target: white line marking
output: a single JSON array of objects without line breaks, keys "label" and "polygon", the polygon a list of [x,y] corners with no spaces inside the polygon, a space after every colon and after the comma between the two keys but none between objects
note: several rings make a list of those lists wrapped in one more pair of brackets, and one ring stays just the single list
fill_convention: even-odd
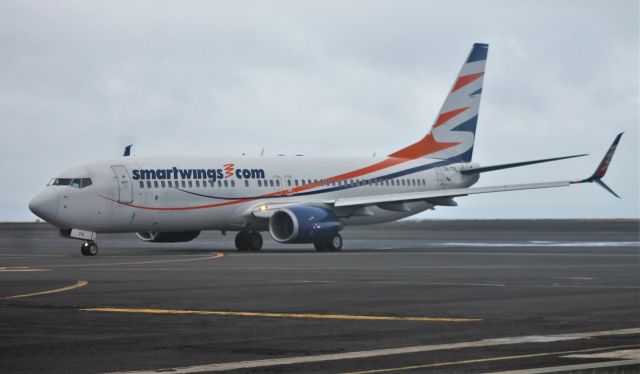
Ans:
[{"label": "white line marking", "polygon": [[564,356],[562,357],[575,358],[600,358],[623,359],[640,359],[640,349],[632,349],[628,350],[621,350],[608,352],[588,354],[575,354]]},{"label": "white line marking", "polygon": [[246,361],[208,364],[186,367],[110,373],[114,374],[156,374],[160,372],[170,372],[174,374],[196,373],[214,371],[220,371],[298,364],[365,358],[445,350],[484,347],[550,341],[586,339],[601,336],[617,335],[640,334],[640,328],[630,328],[628,329],[614,330],[580,333],[563,334],[548,336],[530,336],[490,339],[476,341],[455,343],[394,348],[319,355]]}]

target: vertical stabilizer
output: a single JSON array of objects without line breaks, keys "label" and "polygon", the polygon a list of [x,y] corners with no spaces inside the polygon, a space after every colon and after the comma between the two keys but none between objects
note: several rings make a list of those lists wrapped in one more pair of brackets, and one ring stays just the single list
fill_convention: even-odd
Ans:
[{"label": "vertical stabilizer", "polygon": [[488,50],[488,44],[475,43],[468,57],[462,67],[439,113],[428,134],[419,141],[390,155],[390,157],[411,158],[426,157],[440,159],[454,159],[461,162],[470,162],[472,157],[477,122]]}]

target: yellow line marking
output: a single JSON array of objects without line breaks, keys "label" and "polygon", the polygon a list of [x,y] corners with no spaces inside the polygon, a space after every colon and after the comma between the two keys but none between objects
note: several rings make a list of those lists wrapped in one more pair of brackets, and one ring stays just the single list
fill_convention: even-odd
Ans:
[{"label": "yellow line marking", "polygon": [[456,322],[474,322],[481,321],[481,319],[471,318],[424,317],[407,317],[385,316],[349,315],[331,314],[313,314],[291,313],[250,312],[228,311],[181,310],[159,309],[142,309],[120,308],[86,308],[79,310],[94,312],[125,313],[166,314],[187,315],[208,315],[231,316],[254,317],[264,317],[314,319],[362,320],[379,321],[401,321]]},{"label": "yellow line marking", "polygon": [[138,261],[134,262],[107,263],[100,263],[78,264],[49,265],[48,267],[52,268],[71,267],[95,267],[102,266],[125,265],[129,265],[150,264],[161,263],[182,262],[186,262],[199,261],[219,258],[224,257],[224,253],[218,252],[214,252],[212,256],[192,258],[185,259],[165,260]]},{"label": "yellow line marking", "polygon": [[61,288],[50,290],[39,292],[27,294],[17,295],[6,297],[4,298],[7,299],[24,298],[28,297],[57,293],[67,291],[83,287],[87,285],[89,283],[86,281],[78,281],[76,284],[69,286]]},{"label": "yellow line marking", "polygon": [[50,269],[35,268],[27,267],[0,267],[0,272],[31,272],[46,271],[50,271]]},{"label": "yellow line marking", "polygon": [[417,365],[401,367],[362,371],[343,373],[346,374],[369,374],[390,372],[410,370],[439,367],[454,365],[469,364],[521,359],[546,356],[563,355],[567,354],[591,352],[595,351],[615,349],[637,347],[635,343],[634,345],[626,345],[606,347],[594,348],[569,351],[549,352],[533,354],[496,357],[479,359],[456,361],[435,363],[433,364]]}]

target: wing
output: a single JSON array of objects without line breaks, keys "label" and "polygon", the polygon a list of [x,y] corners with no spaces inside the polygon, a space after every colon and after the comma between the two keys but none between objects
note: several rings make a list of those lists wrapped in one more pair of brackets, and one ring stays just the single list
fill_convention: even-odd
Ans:
[{"label": "wing", "polygon": [[561,181],[557,182],[552,182],[525,184],[506,185],[485,187],[453,189],[432,191],[427,191],[393,194],[346,198],[337,199],[332,203],[336,207],[344,207],[393,203],[406,202],[424,200],[428,202],[434,203],[434,205],[451,205],[446,198],[451,198],[476,194],[490,193],[523,190],[562,187],[568,186],[573,182],[567,181]]},{"label": "wing", "polygon": [[[352,207],[364,207],[374,205],[378,205],[386,209],[403,211],[407,208],[401,203],[415,201],[425,201],[435,205],[456,205],[452,198],[478,194],[537,189],[564,187],[574,184],[595,182],[617,197],[619,197],[601,180],[605,175],[622,133],[618,135],[591,177],[575,181],[562,181],[522,184],[505,185],[482,187],[449,189],[445,190],[426,191],[342,198],[314,202],[312,205],[322,205],[335,208]],[[294,202],[277,204],[262,203],[250,208],[249,212],[256,218],[269,218],[276,210],[287,206],[301,204]],[[481,171],[497,170],[502,167],[480,170]],[[545,162],[550,160],[538,160],[531,163]],[[570,158],[578,156],[570,156],[556,159]],[[510,164],[504,164],[508,167],[515,167]]]}]

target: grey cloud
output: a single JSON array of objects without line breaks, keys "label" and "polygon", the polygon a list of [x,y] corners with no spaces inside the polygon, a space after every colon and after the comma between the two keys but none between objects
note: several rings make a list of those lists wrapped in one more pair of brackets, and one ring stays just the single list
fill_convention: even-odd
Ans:
[{"label": "grey cloud", "polygon": [[155,2],[4,1],[0,3],[0,117],[2,125],[0,172],[6,176],[0,200],[0,220],[34,220],[26,207],[28,199],[51,177],[67,167],[87,160],[118,155],[124,145],[133,142],[137,154],[191,155],[257,153],[265,146],[268,154],[289,153],[352,155],[387,154],[423,136],[432,122],[472,42],[487,42],[491,45],[474,158],[484,164],[591,151],[593,157],[483,176],[481,184],[524,182],[587,176],[618,131],[627,131],[606,180],[626,199],[612,200],[595,186],[580,186],[565,190],[511,193],[461,199],[459,208],[426,213],[425,217],[639,217],[638,159],[639,65],[637,1],[613,1],[337,1]]}]

